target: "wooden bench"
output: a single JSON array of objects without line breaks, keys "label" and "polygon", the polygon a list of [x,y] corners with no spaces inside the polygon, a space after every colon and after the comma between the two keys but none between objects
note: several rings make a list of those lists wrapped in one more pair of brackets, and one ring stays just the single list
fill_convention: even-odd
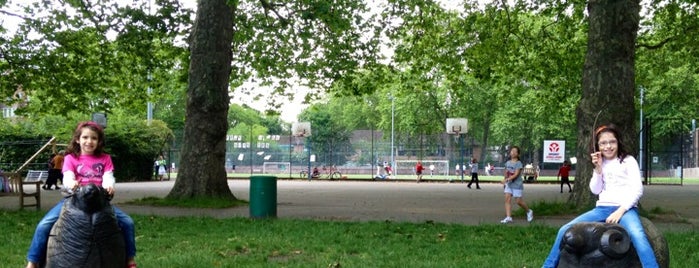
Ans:
[{"label": "wooden bench", "polygon": [[[18,173],[9,172],[5,172],[0,175],[3,179],[3,190],[0,194],[0,196],[19,196],[20,209],[24,209],[26,207],[30,207],[35,206],[37,210],[40,210],[41,204],[41,192],[40,187],[42,183],[42,177],[45,181],[47,175],[47,171],[34,171],[30,170],[23,181]],[[35,203],[25,203],[25,198],[33,198],[35,199]],[[36,187],[28,187],[30,189],[25,189],[25,185],[33,185]],[[46,173],[46,175],[42,175],[41,172]],[[8,185],[4,185],[6,181]],[[29,190],[35,188],[34,191]]]}]

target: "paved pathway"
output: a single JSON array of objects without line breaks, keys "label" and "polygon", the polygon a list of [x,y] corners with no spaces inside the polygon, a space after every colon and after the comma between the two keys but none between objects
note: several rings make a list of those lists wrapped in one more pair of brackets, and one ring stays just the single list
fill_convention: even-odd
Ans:
[{"label": "paved pathway", "polygon": [[[481,190],[469,189],[463,183],[425,183],[386,181],[328,181],[278,180],[277,185],[278,218],[287,218],[360,221],[397,221],[420,222],[428,221],[474,225],[485,223],[498,223],[504,216],[502,185],[493,183],[481,184]],[[173,185],[173,181],[156,182],[118,183],[114,202],[127,213],[170,216],[249,217],[249,210],[248,206],[228,209],[191,209],[125,205],[125,201],[151,196],[165,197]],[[660,207],[667,211],[674,211],[687,221],[684,223],[655,221],[660,229],[699,230],[699,185],[672,186],[654,185],[645,187],[645,193],[641,203],[647,208]],[[530,204],[537,201],[545,200],[550,202],[567,200],[569,193],[559,193],[559,186],[550,184],[526,184],[525,189],[525,200]],[[234,179],[227,183],[235,196],[241,199],[249,200],[249,180]],[[42,209],[46,210],[55,204],[61,196],[58,191],[43,191],[42,196]],[[536,217],[536,223],[558,226],[568,221],[571,217]],[[0,207],[14,209],[18,207],[17,197],[0,197]],[[527,224],[523,217],[515,218],[515,224]]]}]

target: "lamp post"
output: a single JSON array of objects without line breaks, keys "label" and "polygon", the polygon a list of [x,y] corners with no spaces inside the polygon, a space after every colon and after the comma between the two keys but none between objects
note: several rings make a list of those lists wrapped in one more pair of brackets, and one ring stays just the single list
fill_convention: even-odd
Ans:
[{"label": "lamp post", "polygon": [[460,171],[462,184],[464,180],[464,173],[465,167],[464,157],[463,138],[462,134],[466,134],[468,129],[468,120],[465,118],[447,118],[446,123],[446,130],[447,134],[458,135],[459,141],[460,142],[461,158]]},{"label": "lamp post", "polygon": [[91,120],[99,125],[104,129],[107,127],[107,115],[106,113],[96,112],[91,114]]},{"label": "lamp post", "polygon": [[639,167],[641,171],[642,174],[644,174],[643,171],[645,167],[644,162],[644,156],[643,152],[644,150],[643,123],[643,109],[644,93],[644,89],[641,85],[640,90],[640,94],[639,98],[640,106],[640,116],[639,114],[640,126],[641,130],[639,134]]},{"label": "lamp post", "polygon": [[391,101],[391,146],[390,150],[391,150],[390,154],[391,162],[391,168],[395,167],[394,150],[394,128],[395,108],[395,99],[393,95],[389,93],[389,98]]}]

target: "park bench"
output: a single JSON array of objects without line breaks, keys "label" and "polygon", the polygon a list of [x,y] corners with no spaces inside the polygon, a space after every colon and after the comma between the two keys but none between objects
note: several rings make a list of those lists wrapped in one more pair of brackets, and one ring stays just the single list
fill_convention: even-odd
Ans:
[{"label": "park bench", "polygon": [[[41,205],[41,195],[40,186],[46,179],[48,175],[48,171],[29,170],[24,180],[23,181],[18,173],[8,172],[1,173],[0,175],[3,179],[3,190],[0,194],[0,196],[19,196],[20,209],[35,206],[38,211]],[[36,203],[25,203],[25,198],[34,198]],[[30,186],[33,185],[36,187],[27,187],[29,189],[25,189],[25,186]],[[34,188],[34,192],[30,189]]]},{"label": "park bench", "polygon": [[48,171],[44,170],[28,170],[27,177],[26,175],[25,181],[30,182],[40,181],[42,184],[48,179]]}]

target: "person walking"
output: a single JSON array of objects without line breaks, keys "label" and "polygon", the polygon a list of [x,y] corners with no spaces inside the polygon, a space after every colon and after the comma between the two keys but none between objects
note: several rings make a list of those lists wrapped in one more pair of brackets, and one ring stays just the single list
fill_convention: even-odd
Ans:
[{"label": "person walking", "polygon": [[417,178],[417,183],[420,183],[422,178],[422,175],[424,168],[421,162],[422,161],[418,161],[415,167],[415,170]]},{"label": "person walking", "polygon": [[167,163],[163,156],[164,155],[159,155],[157,160],[155,161],[155,165],[158,172],[158,177],[160,181],[163,181],[166,173],[166,167]]},{"label": "person walking", "polygon": [[531,222],[534,218],[533,212],[523,200],[523,188],[524,184],[521,172],[523,165],[519,158],[520,150],[518,146],[512,146],[509,152],[510,160],[505,163],[505,175],[502,183],[504,184],[505,204],[505,211],[506,217],[500,222],[504,224],[511,223],[513,222],[511,215],[512,204],[511,206],[512,197],[514,197],[517,204],[526,211],[527,221]]},{"label": "person walking", "polygon": [[653,249],[645,234],[638,211],[637,204],[643,193],[643,188],[639,165],[635,158],[628,153],[619,131],[615,125],[609,124],[597,128],[594,133],[594,151],[591,155],[591,159],[594,169],[589,184],[590,193],[599,196],[595,208],[577,217],[560,228],[550,252],[543,265],[544,268],[557,267],[560,255],[560,244],[566,231],[573,225],[580,222],[603,222],[621,225],[627,232],[643,267],[648,268],[658,267]]},{"label": "person walking", "polygon": [[[104,152],[105,137],[102,127],[92,121],[79,123],[67,150],[67,155],[64,160],[63,168],[64,180],[64,189],[69,192],[81,185],[95,184],[104,187],[108,194],[113,195],[115,191],[114,167],[110,155]],[[50,209],[37,225],[27,256],[27,268],[37,268],[46,258],[49,234],[51,229],[57,221],[66,199],[62,198],[54,207]],[[136,268],[135,256],[136,252],[135,241],[135,228],[133,219],[117,207],[113,206],[114,213],[125,240],[127,261],[127,268]]]},{"label": "person walking", "polygon": [[470,190],[473,182],[475,181],[476,185],[476,189],[482,189],[479,187],[478,170],[478,163],[476,157],[472,158],[470,165],[471,175],[471,179],[467,186]]},{"label": "person walking", "polygon": [[562,165],[559,169],[557,176],[557,181],[560,178],[561,183],[560,188],[560,193],[563,193],[563,187],[566,183],[569,189],[569,192],[572,192],[572,190],[569,179],[569,173],[571,169],[571,165],[569,161],[565,160]]},{"label": "person walking", "polygon": [[51,190],[52,185],[56,190],[62,189],[57,185],[59,180],[63,185],[63,176],[62,169],[64,160],[64,156],[65,152],[61,150],[51,159],[51,163],[50,168],[48,172],[48,177],[47,182],[44,189]]}]

